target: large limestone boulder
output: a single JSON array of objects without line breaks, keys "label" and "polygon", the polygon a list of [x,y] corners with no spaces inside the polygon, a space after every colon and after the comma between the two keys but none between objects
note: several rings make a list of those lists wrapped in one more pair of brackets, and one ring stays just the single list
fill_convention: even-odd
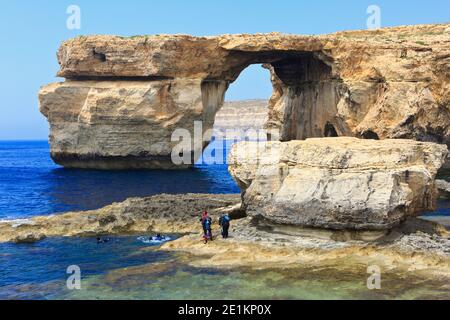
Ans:
[{"label": "large limestone boulder", "polygon": [[[216,112],[221,108],[225,91],[246,67],[257,62],[270,69],[273,92],[268,108],[268,117],[265,126],[271,136],[281,141],[333,136],[350,136],[371,139],[385,139],[396,138],[450,144],[450,42],[449,24],[437,24],[388,28],[379,30],[351,31],[319,36],[289,35],[279,33],[230,35],[199,37],[184,35],[169,35],[126,37],[112,36],[82,36],[64,42],[58,51],[59,75],[69,80],[63,90],[54,90],[56,85],[42,88],[40,96],[41,109],[50,122],[52,153],[56,161],[66,166],[83,167],[174,167],[167,157],[171,134],[176,126],[192,132],[193,120],[203,120],[205,130],[212,126]],[[84,106],[80,87],[89,92],[89,98]],[[106,127],[111,126],[111,142],[105,142]],[[142,108],[151,108],[157,111],[143,111]],[[134,125],[137,121],[148,125]],[[83,104],[83,114],[78,113]],[[89,123],[89,117],[97,120]],[[57,113],[59,117],[47,116]]]},{"label": "large limestone boulder", "polygon": [[421,212],[434,209],[437,195],[435,184],[435,175],[444,162],[447,152],[446,146],[409,140],[366,140],[343,138],[315,138],[302,141],[278,142],[242,142],[233,146],[229,158],[229,171],[239,185],[242,191],[243,205],[250,216],[261,216],[276,223],[336,229],[388,229],[398,224],[408,217],[418,216]]}]

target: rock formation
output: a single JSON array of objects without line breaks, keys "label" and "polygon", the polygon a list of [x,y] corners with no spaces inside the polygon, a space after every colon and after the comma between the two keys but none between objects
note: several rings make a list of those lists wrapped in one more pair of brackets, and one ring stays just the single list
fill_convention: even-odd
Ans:
[{"label": "rock formation", "polygon": [[253,140],[266,138],[266,131],[264,130],[264,126],[267,121],[268,115],[268,100],[244,100],[242,101],[233,101],[225,102],[223,106],[216,115],[214,126],[214,136],[217,138],[239,140],[238,138],[244,139],[251,139]]},{"label": "rock formation", "polygon": [[249,216],[260,216],[275,223],[334,229],[349,229],[376,230],[389,229],[410,217],[416,216],[423,211],[434,210],[437,196],[435,177],[447,154],[447,146],[410,140],[365,140],[354,138],[343,137],[339,138],[314,138],[303,141],[275,142],[241,142],[234,145],[229,156],[229,171],[241,188],[244,208]]},{"label": "rock formation", "polygon": [[[139,36],[135,37],[99,36],[79,37],[63,43],[58,53],[58,60],[61,67],[58,75],[66,78],[66,82],[43,87],[39,95],[41,111],[50,121],[51,154],[55,161],[68,167],[113,168],[168,168],[174,166],[170,159],[170,151],[174,144],[170,138],[174,128],[184,128],[193,134],[193,121],[202,121],[204,134],[213,126],[215,113],[222,107],[224,94],[228,86],[250,64],[260,63],[271,70],[273,89],[266,128],[272,131],[271,136],[283,141],[330,136],[353,136],[371,139],[403,138],[435,142],[450,145],[450,88],[449,84],[450,68],[449,24],[389,28],[371,31],[357,31],[318,36],[305,36],[280,34],[228,35],[209,37],[195,37],[184,35]],[[198,156],[198,150],[207,145],[209,137],[206,133],[205,141],[192,147],[190,158]]]},{"label": "rock formation", "polygon": [[438,189],[440,197],[446,199],[450,199],[450,182],[448,182],[444,180],[436,180],[436,185]]},{"label": "rock formation", "polygon": [[9,222],[0,220],[0,243],[9,241],[21,243],[38,241],[46,237],[69,236],[89,236],[125,234],[140,232],[183,233],[201,230],[198,219],[201,211],[207,209],[209,213],[217,223],[219,215],[226,212],[233,218],[242,217],[239,195],[186,194],[176,195],[162,194],[144,198],[131,198],[121,203],[115,203],[100,209],[82,212],[70,212],[62,214],[47,216],[39,216],[29,219],[17,220]]},{"label": "rock formation", "polygon": [[[194,79],[180,79],[178,80],[144,81],[68,81],[47,86],[40,91],[41,112],[49,119],[51,132],[50,137],[52,158],[58,163],[68,167],[107,169],[170,168],[174,167],[171,158],[172,148],[180,141],[172,141],[171,137],[174,130],[180,127],[194,133],[194,121],[202,121],[204,130],[201,135],[213,126],[216,110],[208,110],[203,107],[201,91],[212,94],[203,98],[209,101],[214,98],[216,84],[204,84]],[[193,144],[191,158],[197,153],[201,153],[203,144],[196,148]],[[214,107],[221,103],[215,102],[207,105]],[[223,101],[223,95],[217,99]]]}]

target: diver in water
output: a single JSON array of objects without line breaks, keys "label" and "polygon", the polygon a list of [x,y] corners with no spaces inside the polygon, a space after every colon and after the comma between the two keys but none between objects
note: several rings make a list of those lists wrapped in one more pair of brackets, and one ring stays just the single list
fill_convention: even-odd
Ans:
[{"label": "diver in water", "polygon": [[153,240],[157,241],[161,241],[165,240],[166,237],[158,233],[155,238],[154,236],[152,239]]},{"label": "diver in water", "polygon": [[224,214],[220,217],[219,222],[220,227],[221,225],[222,231],[222,236],[224,239],[228,238],[228,233],[230,225],[230,220],[231,220],[228,214]]},{"label": "diver in water", "polygon": [[99,238],[101,237],[97,237],[97,244],[100,244],[109,242],[109,239],[106,238],[104,239]]}]

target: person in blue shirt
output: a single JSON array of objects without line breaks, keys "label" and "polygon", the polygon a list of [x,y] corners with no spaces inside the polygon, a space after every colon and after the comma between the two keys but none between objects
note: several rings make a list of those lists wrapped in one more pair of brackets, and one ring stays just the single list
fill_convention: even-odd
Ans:
[{"label": "person in blue shirt", "polygon": [[230,220],[231,220],[228,214],[225,214],[221,216],[219,220],[219,225],[221,226],[222,230],[222,236],[224,239],[228,238],[229,229],[230,225]]}]

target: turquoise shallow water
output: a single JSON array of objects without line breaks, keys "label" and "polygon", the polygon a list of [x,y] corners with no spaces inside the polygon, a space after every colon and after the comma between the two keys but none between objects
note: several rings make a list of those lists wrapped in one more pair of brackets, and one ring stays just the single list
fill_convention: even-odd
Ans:
[{"label": "turquoise shallow water", "polygon": [[[94,238],[48,239],[36,244],[28,245],[0,244],[0,263],[3,267],[0,272],[0,299],[196,299],[384,299],[450,299],[449,283],[436,279],[431,280],[413,273],[403,274],[388,272],[382,275],[382,290],[368,290],[366,286],[366,265],[360,264],[350,267],[315,265],[302,265],[297,268],[282,270],[254,270],[241,268],[228,270],[221,270],[210,268],[196,268],[185,264],[186,257],[158,251],[156,246],[150,246],[137,240],[136,236],[112,237],[108,243],[98,244]],[[78,265],[81,271],[81,290],[68,290],[66,284],[66,267],[73,264]]]},{"label": "turquoise shallow water", "polygon": [[[32,244],[14,244],[8,243],[0,244],[0,295],[0,299],[18,298],[23,299],[43,299],[59,297],[66,290],[65,279],[69,276],[66,272],[68,266],[77,265],[82,271],[83,278],[104,274],[111,270],[150,263],[157,263],[168,258],[168,254],[152,251],[140,252],[139,249],[153,247],[145,243],[136,236],[124,236],[122,237],[110,237],[108,242],[99,244],[95,238],[58,238],[48,239]],[[55,287],[56,283],[61,284]],[[175,239],[176,235],[171,236]]]},{"label": "turquoise shallow water", "polygon": [[[254,270],[246,269],[218,270],[211,268],[195,268],[186,264],[186,258],[156,250],[157,246],[144,243],[135,236],[113,237],[108,243],[98,244],[93,238],[61,238],[49,239],[33,244],[0,244],[0,299],[202,299],[206,298],[215,299],[383,299],[450,298],[448,280],[428,279],[412,273],[404,274],[388,273],[383,276],[383,289],[376,292],[366,289],[366,265],[357,265],[348,270],[337,264],[333,267],[315,266],[300,266],[287,270]],[[238,193],[239,189],[228,174],[226,165],[197,165],[193,170],[179,171],[139,171],[117,172],[66,170],[54,164],[48,156],[48,143],[38,142],[0,142],[0,219],[14,219],[65,211],[94,209],[133,196],[144,196],[160,193]],[[73,291],[66,289],[66,270],[69,265],[78,265],[82,272],[82,289]],[[450,202],[440,201],[438,211],[430,214],[450,216]]]}]

